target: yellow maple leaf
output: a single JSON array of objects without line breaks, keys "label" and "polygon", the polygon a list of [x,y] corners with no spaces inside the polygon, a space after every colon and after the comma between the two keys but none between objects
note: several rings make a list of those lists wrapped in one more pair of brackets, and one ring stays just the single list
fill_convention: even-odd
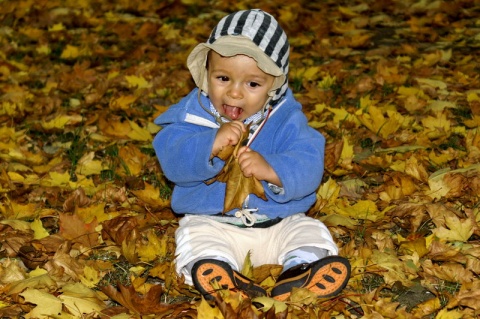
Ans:
[{"label": "yellow maple leaf", "polygon": [[67,172],[61,173],[53,171],[48,174],[50,178],[45,178],[42,180],[42,184],[46,186],[56,186],[65,187],[69,185],[70,181],[70,174]]},{"label": "yellow maple leaf", "polygon": [[28,273],[28,277],[31,278],[47,275],[48,277],[48,271],[42,268],[37,267],[37,268],[33,270]]},{"label": "yellow maple leaf", "polygon": [[131,104],[135,102],[138,98],[133,95],[125,95],[116,98],[112,98],[109,103],[109,107],[114,110],[126,110],[130,108]]},{"label": "yellow maple leaf", "polygon": [[65,30],[65,26],[61,23],[56,23],[58,24],[54,24],[51,28],[50,26],[48,29],[49,32],[60,31]]},{"label": "yellow maple leaf", "polygon": [[339,176],[344,175],[349,173],[352,168],[352,163],[354,155],[354,153],[353,144],[350,143],[347,136],[343,136],[343,144],[342,149],[338,163],[337,163],[340,168],[334,170],[332,174]]},{"label": "yellow maple leaf", "polygon": [[473,221],[469,218],[461,219],[454,215],[445,216],[445,227],[441,226],[437,228],[432,230],[433,234],[442,240],[448,241],[449,242],[454,241],[467,242],[470,237],[472,236],[474,228]]},{"label": "yellow maple leaf", "polygon": [[363,219],[367,220],[376,221],[383,218],[384,214],[392,208],[392,206],[388,206],[383,211],[379,211],[374,201],[368,200],[358,200],[354,205],[349,205],[346,201],[338,202],[336,206],[331,208],[332,210],[344,216],[351,217],[355,219]]},{"label": "yellow maple leaf", "polygon": [[412,157],[407,158],[406,162],[405,173],[413,177],[419,181],[423,182],[427,182],[428,178],[428,174],[425,167],[420,163],[418,161],[416,157],[414,156],[410,156]]},{"label": "yellow maple leaf", "polygon": [[203,298],[202,298],[200,302],[196,307],[197,311],[197,319],[207,319],[218,318],[222,318],[224,317],[218,307],[211,307],[209,303]]},{"label": "yellow maple leaf", "polygon": [[78,162],[77,165],[75,172],[79,174],[87,176],[91,175],[100,174],[103,169],[104,171],[107,167],[108,166],[101,161],[99,160],[94,160],[95,153],[92,151],[93,152],[89,152],[82,156]]},{"label": "yellow maple leaf", "polygon": [[343,6],[339,6],[338,9],[340,13],[346,17],[352,18],[357,16],[360,15],[356,12],[352,10],[352,8],[345,7]]},{"label": "yellow maple leaf", "polygon": [[127,174],[133,176],[138,176],[141,172],[149,158],[143,153],[142,153],[138,147],[132,144],[128,144],[120,148],[118,155],[122,160],[124,165],[119,169],[119,174],[123,175]]},{"label": "yellow maple leaf", "polygon": [[99,271],[87,265],[85,267],[83,271],[83,275],[79,275],[80,281],[87,287],[91,288],[95,288],[96,286],[99,282],[101,278]]},{"label": "yellow maple leaf", "polygon": [[445,113],[437,113],[437,117],[430,116],[423,118],[421,121],[425,129],[426,129],[427,135],[430,139],[436,139],[442,136],[449,135],[451,122],[447,117]]},{"label": "yellow maple leaf", "polygon": [[36,218],[30,225],[31,228],[34,232],[34,238],[37,239],[41,239],[49,236],[50,235],[46,229],[44,228],[42,223],[40,219]]},{"label": "yellow maple leaf", "polygon": [[453,102],[449,101],[433,100],[428,105],[428,109],[429,109],[436,112],[441,112],[446,109],[448,108],[453,109],[457,108],[457,105]]},{"label": "yellow maple leaf", "polygon": [[420,258],[427,254],[429,251],[427,247],[427,242],[425,237],[421,237],[410,239],[404,238],[401,234],[397,234],[397,238],[399,243],[400,243],[400,251],[401,253],[406,255],[410,255],[415,252],[416,253],[417,253]]},{"label": "yellow maple leaf", "polygon": [[475,101],[480,102],[480,98],[476,92],[471,92],[467,93],[467,101],[470,103]]},{"label": "yellow maple leaf", "polygon": [[67,44],[60,56],[63,59],[73,59],[77,58],[80,54],[80,49],[76,46],[72,46],[74,45]]},{"label": "yellow maple leaf", "polygon": [[335,227],[339,226],[343,226],[349,229],[355,229],[355,227],[360,223],[355,219],[351,218],[351,217],[338,214],[334,212],[329,212],[332,210],[331,209],[328,205],[322,212],[326,213],[327,215],[319,217],[318,219],[328,226]]},{"label": "yellow maple leaf", "polygon": [[16,219],[22,219],[35,217],[37,216],[36,212],[38,204],[32,203],[28,203],[26,204],[18,203],[15,201],[11,200],[7,199],[0,203],[0,211],[3,217],[7,218]]},{"label": "yellow maple leaf", "polygon": [[450,186],[446,183],[445,183],[443,177],[444,179],[445,174],[449,172],[450,171],[449,167],[444,169],[440,170],[430,175],[428,182],[429,188],[430,190],[427,195],[434,199],[440,199],[440,198],[445,196],[450,190]]},{"label": "yellow maple leaf", "polygon": [[88,195],[92,195],[97,192],[98,189],[103,189],[104,185],[99,183],[98,187],[94,184],[93,179],[89,178],[83,175],[77,174],[77,180],[76,182],[70,181],[69,184],[70,189],[76,189],[80,188],[80,187],[84,189],[86,194]]},{"label": "yellow maple leaf", "polygon": [[318,82],[317,86],[321,89],[330,89],[336,82],[336,76],[330,76],[329,74],[325,74],[327,75],[322,76],[322,80]]},{"label": "yellow maple leaf", "polygon": [[381,109],[373,105],[369,105],[368,110],[361,110],[356,113],[358,120],[371,131],[376,134],[384,138],[386,138],[396,133],[403,123],[404,119],[402,115],[395,111],[389,110],[386,113],[387,116],[384,115]]},{"label": "yellow maple leaf", "polygon": [[54,129],[62,129],[68,124],[73,125],[71,124],[76,124],[80,123],[83,119],[82,115],[77,114],[73,115],[60,115],[56,116],[53,120],[41,122],[41,126],[45,129],[47,130]]},{"label": "yellow maple leaf", "polygon": [[43,44],[36,47],[36,52],[39,54],[49,55],[51,52],[51,50],[48,44]]},{"label": "yellow maple leaf", "polygon": [[312,81],[317,79],[320,75],[320,67],[318,66],[310,66],[312,67],[308,67],[303,74],[303,78],[308,81]]},{"label": "yellow maple leaf", "polygon": [[346,121],[350,121],[356,124],[356,125],[360,124],[360,123],[357,117],[353,114],[349,113],[346,109],[342,108],[335,108],[327,107],[327,110],[334,114],[333,120],[334,121],[332,122],[338,125]]},{"label": "yellow maple leaf", "polygon": [[433,163],[438,166],[442,166],[446,163],[456,158],[457,156],[456,152],[450,149],[446,149],[448,150],[443,150],[439,152],[434,151],[433,149],[428,155],[428,159]]},{"label": "yellow maple leaf", "polygon": [[388,271],[382,273],[382,276],[386,284],[393,284],[398,281],[407,287],[411,285],[411,280],[407,277],[407,273],[405,270],[405,263],[397,258],[396,254],[374,250],[371,257],[371,261],[379,267],[384,269]]},{"label": "yellow maple leaf", "polygon": [[25,161],[31,164],[36,165],[42,164],[44,162],[44,158],[41,153],[33,153],[25,149],[21,149],[16,147],[15,148],[9,149],[8,152],[8,156],[12,161],[15,160],[22,162]]},{"label": "yellow maple leaf", "polygon": [[61,288],[62,292],[58,297],[63,303],[63,304],[75,317],[80,318],[85,314],[94,313],[99,313],[106,308],[104,301],[100,299],[99,295],[93,290],[87,287],[81,283],[68,283]]},{"label": "yellow maple leaf", "polygon": [[[268,311],[272,308],[275,310],[275,315],[284,311],[288,308],[286,303],[284,302],[278,301],[272,298],[264,296],[261,297],[257,297],[253,299],[252,298],[252,302],[258,303],[263,305],[262,310],[262,312],[266,313]],[[302,304],[306,304],[304,303],[302,302]]]},{"label": "yellow maple leaf", "polygon": [[150,142],[152,139],[152,134],[146,129],[141,127],[136,123],[133,121],[128,121],[131,129],[129,133],[128,131],[127,137],[137,141]]},{"label": "yellow maple leaf", "polygon": [[358,219],[366,219],[374,221],[381,217],[379,214],[380,213],[374,202],[370,200],[360,200],[352,206],[348,207],[346,207],[344,211],[347,212],[348,216],[351,216]]},{"label": "yellow maple leaf", "polygon": [[243,275],[249,278],[253,278],[253,265],[251,261],[251,251],[249,251],[246,256],[244,260],[243,266],[241,271],[242,275]]},{"label": "yellow maple leaf", "polygon": [[148,183],[144,183],[145,187],[143,190],[132,190],[131,192],[139,199],[143,201],[149,205],[151,205],[155,207],[166,207],[170,204],[169,200],[161,197],[160,194],[160,190],[152,185]]},{"label": "yellow maple leaf", "polygon": [[161,238],[157,237],[153,230],[149,230],[147,233],[147,243],[137,248],[137,254],[141,261],[148,262],[152,261],[160,256],[165,258],[167,251],[167,246],[168,236],[161,236]]},{"label": "yellow maple leaf", "polygon": [[325,183],[321,184],[317,192],[317,196],[323,199],[328,201],[328,203],[334,203],[338,197],[341,188],[335,180],[331,178],[329,178]]},{"label": "yellow maple leaf", "polygon": [[119,215],[119,213],[111,213],[105,214],[105,202],[100,202],[98,203],[83,207],[75,207],[75,214],[79,216],[86,224],[90,224],[96,219],[98,223],[100,223],[106,220],[109,220]]},{"label": "yellow maple leaf", "polygon": [[57,316],[62,313],[62,301],[50,293],[43,291],[39,289],[28,288],[23,292],[19,294],[26,300],[24,301],[37,305],[27,314],[28,318],[45,318]]},{"label": "yellow maple leaf", "polygon": [[428,86],[439,89],[444,90],[447,88],[447,84],[443,81],[433,79],[423,78],[416,78],[416,81],[423,86]]},{"label": "yellow maple leaf", "polygon": [[457,308],[453,309],[445,307],[446,308],[441,309],[435,316],[435,319],[461,319],[469,316],[463,311]]},{"label": "yellow maple leaf", "polygon": [[145,88],[151,88],[152,86],[152,84],[148,82],[145,78],[141,76],[131,75],[126,75],[125,78],[130,87],[136,87],[140,89]]},{"label": "yellow maple leaf", "polygon": [[[131,276],[132,278],[131,277],[132,286],[134,287],[135,291],[139,293],[144,295],[147,294],[150,289],[155,286],[155,284],[147,282],[146,283],[147,277],[137,277]],[[132,268],[129,269],[132,270]]]},{"label": "yellow maple leaf", "polygon": [[[22,280],[12,281],[7,286],[3,287],[2,286],[2,290],[9,295],[18,294],[26,289],[30,289],[37,290],[34,288],[42,288],[40,289],[51,288],[55,289],[59,287],[58,286],[57,282],[47,273],[43,271],[35,271],[41,275],[33,276],[29,276]],[[21,267],[25,267],[24,265]]]},{"label": "yellow maple leaf", "polygon": [[464,120],[464,124],[469,128],[475,128],[480,126],[480,116],[478,115],[473,115],[472,119],[470,119]]}]

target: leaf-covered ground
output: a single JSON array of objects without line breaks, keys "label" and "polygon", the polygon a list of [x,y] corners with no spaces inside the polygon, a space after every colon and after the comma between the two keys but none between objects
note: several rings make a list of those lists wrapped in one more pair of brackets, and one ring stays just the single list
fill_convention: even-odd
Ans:
[{"label": "leaf-covered ground", "polygon": [[[6,0],[0,2],[0,244],[0,318],[449,318],[478,318],[480,314],[480,214],[479,210],[480,182],[480,1],[472,0],[287,1],[245,0],[240,2],[203,0],[118,0],[114,1]],[[288,33],[292,46],[290,84],[310,121],[328,139],[325,179],[318,191],[318,201],[308,214],[325,222],[354,269],[348,287],[339,297],[320,301],[298,289],[287,303],[273,303],[273,299],[241,300],[238,295],[227,293],[214,304],[202,301],[198,293],[175,276],[172,266],[177,219],[169,208],[170,183],[163,177],[150,143],[158,128],[151,121],[194,87],[185,65],[186,57],[195,44],[206,39],[212,27],[229,11],[258,7],[275,15]],[[269,289],[279,271],[277,265],[243,269],[245,273]]]}]

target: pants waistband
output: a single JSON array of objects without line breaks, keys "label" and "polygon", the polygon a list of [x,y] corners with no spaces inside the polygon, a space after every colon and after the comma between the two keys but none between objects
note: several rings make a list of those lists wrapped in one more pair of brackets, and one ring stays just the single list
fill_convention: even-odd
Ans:
[{"label": "pants waistband", "polygon": [[205,215],[205,216],[213,219],[219,222],[239,227],[240,228],[267,228],[279,223],[284,219],[279,217],[270,219],[264,215],[257,215],[257,218],[259,218],[259,221],[255,223],[251,226],[247,226],[243,223],[241,219],[235,216],[220,213],[213,215]]}]

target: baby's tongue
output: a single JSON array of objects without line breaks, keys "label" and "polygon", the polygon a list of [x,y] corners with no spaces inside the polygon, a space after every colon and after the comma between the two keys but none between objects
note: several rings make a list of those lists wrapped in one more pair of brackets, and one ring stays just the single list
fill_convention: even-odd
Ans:
[{"label": "baby's tongue", "polygon": [[233,120],[237,120],[240,116],[243,110],[240,108],[232,106],[226,105],[224,105],[224,111],[227,116]]}]

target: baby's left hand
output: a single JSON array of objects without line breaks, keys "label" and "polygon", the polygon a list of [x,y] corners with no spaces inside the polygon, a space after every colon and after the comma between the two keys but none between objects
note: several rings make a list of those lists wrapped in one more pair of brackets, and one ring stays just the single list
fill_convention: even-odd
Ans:
[{"label": "baby's left hand", "polygon": [[253,176],[259,180],[263,180],[278,186],[282,187],[281,181],[279,179],[275,171],[262,155],[254,151],[247,147],[241,147],[238,152],[238,161],[241,169],[245,177],[249,177]]}]

